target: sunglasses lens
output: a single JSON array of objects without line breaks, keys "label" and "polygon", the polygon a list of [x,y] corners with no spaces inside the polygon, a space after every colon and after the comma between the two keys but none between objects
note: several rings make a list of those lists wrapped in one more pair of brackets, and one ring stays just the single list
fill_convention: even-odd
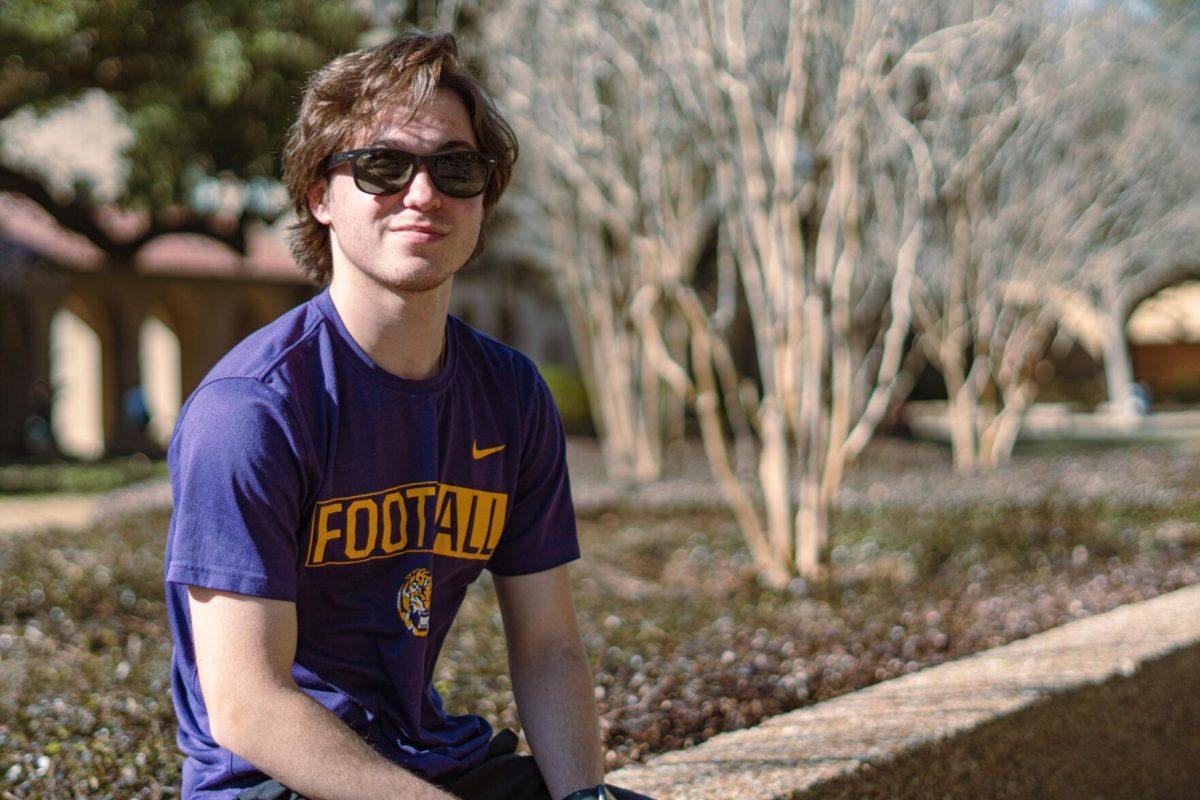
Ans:
[{"label": "sunglasses lens", "polygon": [[362,190],[372,194],[387,194],[401,191],[411,178],[414,170],[414,162],[408,155],[399,151],[378,151],[363,153],[357,157],[356,171],[357,183]]},{"label": "sunglasses lens", "polygon": [[483,192],[486,187],[490,169],[489,163],[480,154],[468,151],[438,154],[434,159],[430,170],[433,183],[441,191],[449,196],[462,198],[473,197]]}]

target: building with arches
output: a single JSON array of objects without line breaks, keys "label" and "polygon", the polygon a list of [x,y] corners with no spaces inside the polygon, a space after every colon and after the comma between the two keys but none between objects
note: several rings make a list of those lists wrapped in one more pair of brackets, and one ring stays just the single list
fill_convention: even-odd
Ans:
[{"label": "building with arches", "polygon": [[[212,239],[183,233],[159,237],[140,249],[127,269],[108,265],[103,253],[83,237],[59,227],[40,207],[22,197],[0,194],[0,442],[0,458],[63,455],[86,458],[126,453],[163,451],[180,404],[221,356],[242,338],[313,295],[316,291],[292,261],[280,232],[264,226],[251,230],[243,256]],[[573,363],[566,320],[543,280],[514,261],[471,266],[456,278],[453,312],[488,333],[521,349],[540,363]]]}]

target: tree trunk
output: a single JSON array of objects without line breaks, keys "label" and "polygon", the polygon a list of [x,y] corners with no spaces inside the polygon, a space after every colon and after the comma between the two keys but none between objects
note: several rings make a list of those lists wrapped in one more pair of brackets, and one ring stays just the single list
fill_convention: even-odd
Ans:
[{"label": "tree trunk", "polygon": [[795,569],[798,575],[808,580],[814,580],[825,576],[827,567],[821,559],[828,537],[828,504],[820,487],[807,480],[801,489],[797,511],[794,522],[796,546]]},{"label": "tree trunk", "polygon": [[1103,324],[1102,341],[1105,376],[1107,386],[1108,410],[1116,419],[1132,423],[1145,411],[1139,403],[1134,390],[1135,384],[1131,360],[1123,323],[1119,315],[1113,311],[1103,314]]},{"label": "tree trunk", "polygon": [[573,297],[565,306],[581,364],[590,408],[608,475],[613,479],[645,481],[657,478],[661,467],[661,447],[656,419],[653,430],[647,426],[638,382],[650,371],[644,367],[645,356],[639,336],[625,329],[624,318],[605,305],[602,297],[584,306]]},{"label": "tree trunk", "polygon": [[977,433],[978,403],[965,376],[957,343],[941,348],[940,360],[948,395],[947,420],[955,469],[961,473],[970,473],[977,467]]},{"label": "tree trunk", "polygon": [[1036,392],[1036,388],[1032,381],[1024,382],[1014,390],[980,436],[979,443],[979,462],[982,467],[990,469],[1011,460],[1012,454],[1023,423],[1024,415]]},{"label": "tree trunk", "polygon": [[[665,447],[684,443],[686,436],[686,399],[680,393],[671,391],[664,394],[663,401],[663,441]],[[676,363],[686,362],[688,332],[686,322],[673,315],[668,317],[665,328],[666,344],[668,352]]]},{"label": "tree trunk", "polygon": [[760,455],[759,474],[766,511],[767,533],[774,559],[779,563],[786,564],[792,560],[792,530],[790,464],[790,456],[783,416],[776,398],[768,396],[764,399],[760,414],[762,433],[762,447]]},{"label": "tree trunk", "polygon": [[648,429],[642,393],[636,384],[644,375],[637,337],[623,328],[622,321],[614,316],[605,320],[610,324],[596,331],[594,363],[603,372],[595,375],[593,381],[599,392],[605,432],[602,443],[609,475],[619,480],[647,481],[657,477],[660,463],[657,442],[650,441],[659,431]]}]

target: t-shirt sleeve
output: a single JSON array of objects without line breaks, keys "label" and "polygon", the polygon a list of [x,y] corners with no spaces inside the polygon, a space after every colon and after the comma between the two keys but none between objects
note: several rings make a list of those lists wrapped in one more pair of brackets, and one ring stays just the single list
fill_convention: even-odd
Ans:
[{"label": "t-shirt sleeve", "polygon": [[190,401],[172,439],[167,456],[173,494],[173,513],[168,541],[166,577],[167,581],[295,602],[299,520],[305,492],[305,471],[293,420],[281,395],[257,379],[228,377],[203,386]]},{"label": "t-shirt sleeve", "polygon": [[499,543],[488,564],[489,570],[498,575],[518,575],[543,571],[578,558],[580,554],[565,451],[565,435],[556,405],[545,381],[530,362],[533,387],[525,409],[520,467],[512,509]]}]

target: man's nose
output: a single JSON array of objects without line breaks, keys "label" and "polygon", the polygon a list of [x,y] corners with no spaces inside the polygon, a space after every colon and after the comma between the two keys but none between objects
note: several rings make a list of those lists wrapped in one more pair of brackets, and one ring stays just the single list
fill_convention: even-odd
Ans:
[{"label": "man's nose", "polygon": [[416,171],[404,192],[404,204],[409,207],[420,208],[435,208],[441,204],[440,192],[433,186],[427,165],[418,165]]}]

